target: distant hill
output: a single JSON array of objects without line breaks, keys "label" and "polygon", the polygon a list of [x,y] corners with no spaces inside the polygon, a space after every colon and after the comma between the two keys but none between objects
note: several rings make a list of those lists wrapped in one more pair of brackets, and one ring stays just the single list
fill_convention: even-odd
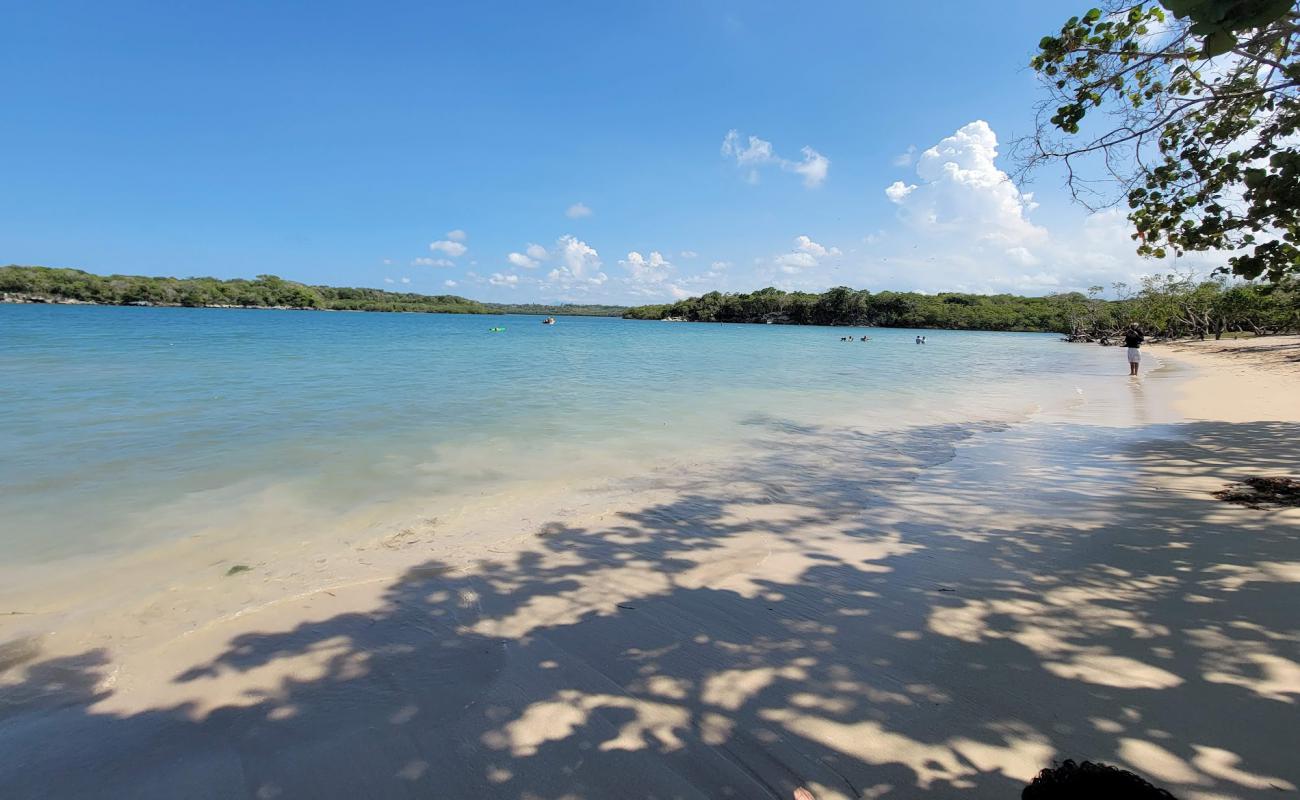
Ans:
[{"label": "distant hill", "polygon": [[589,305],[571,304],[555,305],[533,304],[506,304],[484,303],[484,305],[496,313],[513,314],[585,316],[621,316],[628,311],[628,307],[611,305]]},{"label": "distant hill", "polygon": [[120,275],[102,276],[74,269],[11,265],[0,268],[0,301],[13,302],[89,303],[111,305],[149,305],[197,307],[270,308],[402,312],[618,316],[627,310],[623,307],[602,305],[523,305],[483,303],[454,295],[426,295],[375,289],[308,285],[262,274],[251,280],[241,279],[222,280],[208,277],[179,278]]}]

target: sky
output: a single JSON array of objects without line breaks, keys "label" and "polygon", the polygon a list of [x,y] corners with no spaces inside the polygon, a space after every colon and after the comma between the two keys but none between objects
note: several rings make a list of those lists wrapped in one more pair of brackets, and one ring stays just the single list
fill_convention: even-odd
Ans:
[{"label": "sky", "polygon": [[627,2],[159,2],[50,2],[8,4],[0,43],[0,263],[74,267],[97,273],[237,277],[268,273],[307,283],[374,287],[506,302],[658,303],[710,291],[749,291],[767,286],[818,292],[837,285],[880,290],[1047,293],[1127,281],[1169,265],[1136,257],[1122,212],[1091,213],[1070,202],[1059,173],[1042,172],[1026,187],[1009,181],[1008,145],[1031,130],[1040,90],[1027,64],[1037,41],[1088,4],[1050,0],[909,3]]}]

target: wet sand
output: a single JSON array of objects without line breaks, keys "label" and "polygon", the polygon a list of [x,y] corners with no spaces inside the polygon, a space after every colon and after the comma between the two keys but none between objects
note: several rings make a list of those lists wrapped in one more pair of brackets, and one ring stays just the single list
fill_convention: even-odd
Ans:
[{"label": "wet sand", "polygon": [[1210,493],[1243,476],[1293,472],[1300,460],[1296,373],[1260,366],[1245,408],[1237,360],[1208,350],[1156,349],[1167,365],[1131,382],[1117,353],[1116,376],[1081,391],[1077,402],[1016,423],[937,420],[884,432],[756,420],[751,457],[727,467],[688,464],[644,476],[635,486],[576,494],[561,514],[550,507],[488,509],[477,523],[496,534],[430,547],[434,524],[365,551],[372,567],[324,589],[285,593],[290,577],[256,567],[217,583],[239,611],[181,626],[185,604],[156,604],[157,626],[61,631],[9,641],[0,652],[0,783],[5,797],[789,798],[801,786],[820,798],[1017,797],[1024,782],[1054,759],[1097,759],[1131,768],[1183,798],[1272,797],[1300,786],[1293,750],[1300,668],[1300,509],[1254,510],[1221,503]]}]

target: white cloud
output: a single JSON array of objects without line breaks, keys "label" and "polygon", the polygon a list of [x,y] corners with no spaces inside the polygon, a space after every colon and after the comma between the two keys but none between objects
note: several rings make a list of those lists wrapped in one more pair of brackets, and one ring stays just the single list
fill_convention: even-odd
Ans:
[{"label": "white cloud", "polygon": [[783,167],[803,176],[805,188],[814,188],[821,185],[826,179],[830,163],[830,160],[808,146],[804,146],[801,151],[804,157],[803,161],[795,164],[783,165]]},{"label": "white cloud", "polygon": [[676,267],[663,256],[661,252],[652,249],[647,256],[637,251],[630,251],[625,258],[619,262],[628,272],[627,278],[622,279],[622,284],[629,294],[645,298],[662,298],[666,296],[677,300],[691,295],[685,285],[697,285],[711,281],[716,275],[712,274],[695,276],[679,280],[674,278],[677,272]]},{"label": "white cloud", "polygon": [[841,251],[836,247],[827,248],[816,242],[806,235],[800,235],[795,238],[796,249],[818,258],[824,257],[828,255],[833,256],[841,255]]},{"label": "white cloud", "polygon": [[[839,263],[839,259],[843,254],[839,248],[834,246],[828,247],[813,240],[808,235],[798,235],[793,240],[793,248],[788,252],[778,254],[766,259],[756,259],[755,264],[759,268],[755,276],[761,283],[770,284],[782,275],[789,276],[802,275],[805,282],[814,281],[822,272],[819,267],[824,268],[830,265]],[[809,288],[813,283],[809,284],[800,288]]]},{"label": "white cloud", "polygon": [[572,235],[566,234],[557,240],[554,250],[555,256],[563,263],[547,273],[547,284],[552,288],[568,292],[585,293],[606,283],[608,275],[601,270],[602,263],[596,250],[585,242]]},{"label": "white cloud", "polygon": [[810,253],[797,251],[776,256],[775,262],[779,269],[785,274],[796,274],[802,271],[816,266],[818,262],[816,257]]},{"label": "white cloud", "polygon": [[725,270],[732,266],[732,262],[726,261],[718,260],[712,262],[710,266],[711,270],[718,271]]},{"label": "white cloud", "polygon": [[526,255],[531,258],[538,261],[545,261],[548,257],[548,253],[546,249],[539,244],[529,243],[525,251]]},{"label": "white cloud", "polygon": [[411,279],[408,277],[401,277],[400,282],[404,284],[408,284],[411,283]]},{"label": "white cloud", "polygon": [[575,219],[591,216],[593,212],[584,202],[577,202],[567,208],[565,213],[568,218]]},{"label": "white cloud", "polygon": [[513,289],[519,282],[519,276],[514,274],[505,274],[497,272],[491,275],[488,279],[489,284],[495,286],[505,286]]},{"label": "white cloud", "polygon": [[682,250],[679,254],[680,257],[684,259],[692,259],[698,257],[699,254],[695,251],[687,249],[689,250]]},{"label": "white cloud", "polygon": [[892,165],[900,167],[905,167],[910,166],[914,163],[917,149],[915,145],[909,145],[905,151],[894,157],[891,161]]},{"label": "white cloud", "polygon": [[527,269],[535,269],[539,264],[538,260],[532,258],[526,255],[516,252],[512,252],[507,255],[507,260],[514,266]]},{"label": "white cloud", "polygon": [[467,239],[467,235],[465,231],[461,229],[456,229],[448,232],[446,235],[446,239],[456,242],[463,242]]},{"label": "white cloud", "polygon": [[1006,250],[1006,255],[1013,261],[1023,266],[1034,266],[1040,263],[1039,259],[1028,249],[1022,246],[1016,246]]},{"label": "white cloud", "polygon": [[383,279],[385,284],[394,284],[395,280],[390,277],[386,277]]},{"label": "white cloud", "polygon": [[803,176],[805,186],[809,188],[820,186],[827,178],[830,160],[809,146],[804,146],[801,150],[804,159],[795,162],[777,155],[771,142],[752,135],[743,140],[740,133],[733,129],[725,135],[721,148],[721,156],[735,160],[737,167],[746,171],[746,180],[750,183],[758,183],[760,179],[760,167],[774,165],[785,171],[792,172]]},{"label": "white cloud", "polygon": [[429,249],[434,252],[442,252],[452,257],[458,257],[464,254],[468,250],[467,246],[458,241],[448,239],[435,241],[429,245]]},{"label": "white cloud", "polygon": [[776,160],[771,142],[762,139],[756,136],[749,136],[747,144],[742,144],[738,130],[732,129],[725,135],[721,148],[721,154],[725,157],[734,157],[738,165],[742,166],[754,164],[767,164]]},{"label": "white cloud", "polygon": [[444,281],[443,285],[448,288],[452,288],[458,286],[457,281],[450,279]]},{"label": "white cloud", "polygon": [[647,283],[661,282],[673,268],[671,263],[664,259],[659,251],[651,251],[648,258],[636,251],[628,252],[626,259],[618,262],[628,270],[633,281]]},{"label": "white cloud", "polygon": [[907,196],[917,189],[917,185],[909,185],[905,184],[901,181],[896,181],[885,189],[885,193],[889,200],[897,204],[901,204]]},{"label": "white cloud", "polygon": [[[871,256],[851,265],[857,283],[927,291],[1016,292],[1038,293],[1073,290],[1120,281],[1134,282],[1140,275],[1169,269],[1169,265],[1136,256],[1130,236],[1132,228],[1118,208],[1081,217],[1071,212],[1053,229],[1030,217],[1040,206],[1032,193],[1021,191],[998,165],[998,137],[986,122],[977,119],[915,156],[915,180],[892,182],[883,192],[898,208],[899,231],[876,231],[863,240],[872,245]],[[1208,271],[1208,261],[1202,266],[1185,256],[1179,264]]]},{"label": "white cloud", "polygon": [[586,274],[599,270],[601,263],[598,252],[586,243],[571,235],[566,234],[557,240],[556,247],[559,256],[571,273],[577,277],[582,277]]},{"label": "white cloud", "polygon": [[995,163],[998,152],[998,138],[985,121],[975,120],[921,153],[916,163],[918,185],[904,186],[898,181],[886,189],[887,196],[902,208],[905,219],[932,234],[947,231],[966,233],[978,231],[978,238],[1007,246],[1026,245],[1041,241],[1047,236],[1046,230],[1030,222],[1026,215],[1034,206],[1032,196],[1026,197]]},{"label": "white cloud", "polygon": [[386,258],[382,260],[383,264],[387,265],[391,265],[393,260]]},{"label": "white cloud", "polygon": [[454,262],[448,259],[442,258],[418,257],[411,261],[411,266],[448,267],[456,266]]}]

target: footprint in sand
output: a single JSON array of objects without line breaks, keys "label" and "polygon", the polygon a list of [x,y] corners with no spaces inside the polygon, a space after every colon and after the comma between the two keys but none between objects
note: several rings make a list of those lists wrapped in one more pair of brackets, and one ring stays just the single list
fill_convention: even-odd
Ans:
[{"label": "footprint in sand", "polygon": [[425,520],[418,526],[406,527],[395,533],[383,538],[379,544],[388,549],[402,549],[420,542],[425,535],[432,534],[437,523],[437,518],[430,518]]}]

